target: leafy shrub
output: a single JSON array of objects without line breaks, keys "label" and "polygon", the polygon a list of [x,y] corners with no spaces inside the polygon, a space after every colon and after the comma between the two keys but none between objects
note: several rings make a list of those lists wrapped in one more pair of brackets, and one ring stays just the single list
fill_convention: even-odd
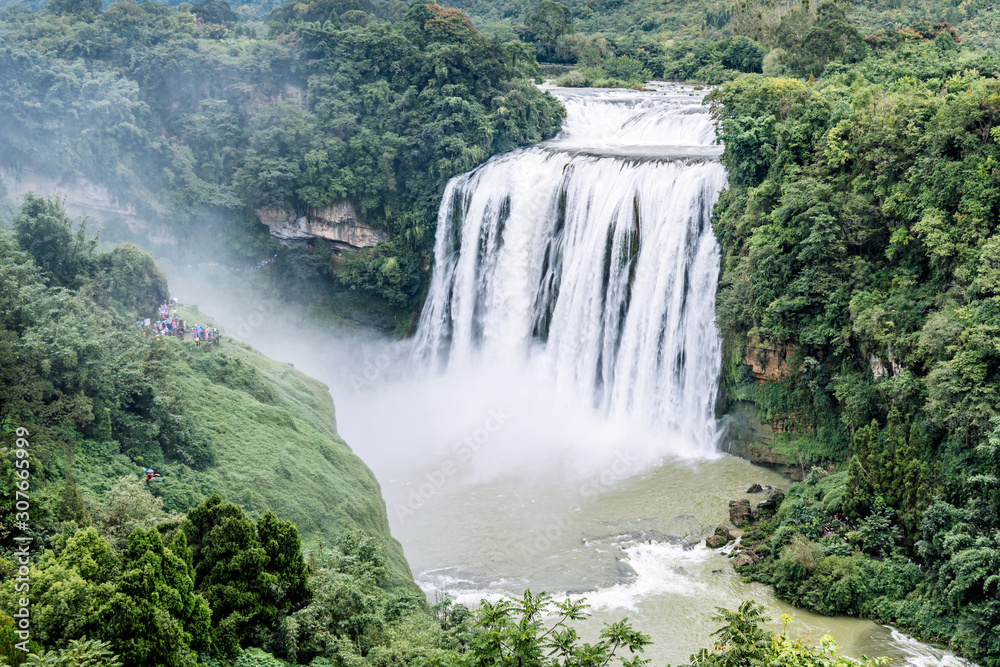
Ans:
[{"label": "leafy shrub", "polygon": [[97,640],[90,640],[82,639],[70,641],[68,647],[60,650],[44,652],[29,655],[25,664],[34,667],[122,667],[123,663],[111,651],[108,643]]},{"label": "leafy shrub", "polygon": [[371,298],[380,299],[394,307],[399,307],[409,302],[417,293],[421,284],[421,275],[419,269],[419,259],[411,253],[400,249],[393,243],[383,242],[372,248],[366,249],[348,254],[341,259],[337,267],[336,275],[339,282],[350,290],[359,292]]},{"label": "leafy shrub", "polygon": [[746,73],[758,73],[762,72],[764,57],[767,52],[764,47],[744,36],[733,40],[722,56],[721,63],[724,67]]}]

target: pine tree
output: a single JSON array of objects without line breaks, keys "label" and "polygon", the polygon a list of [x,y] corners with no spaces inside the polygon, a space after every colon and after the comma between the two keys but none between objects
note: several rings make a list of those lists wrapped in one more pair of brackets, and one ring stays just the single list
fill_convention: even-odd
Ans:
[{"label": "pine tree", "polygon": [[[97,618],[105,639],[110,642],[112,648],[128,665],[138,667],[179,667],[193,663],[196,652],[209,650],[211,613],[204,598],[197,594],[186,563],[170,549],[165,547],[158,531],[138,528],[130,535],[123,556],[123,575],[110,599],[97,611]],[[178,536],[178,547],[186,547],[184,536]]]}]

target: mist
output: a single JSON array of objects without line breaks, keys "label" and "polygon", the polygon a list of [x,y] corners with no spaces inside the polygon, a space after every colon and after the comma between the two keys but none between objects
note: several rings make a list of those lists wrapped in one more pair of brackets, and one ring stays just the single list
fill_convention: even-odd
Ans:
[{"label": "mist", "polygon": [[560,391],[541,358],[528,353],[503,360],[482,353],[439,372],[414,356],[412,340],[393,340],[386,335],[347,323],[320,325],[309,319],[302,309],[261,296],[252,283],[239,281],[223,269],[172,272],[169,276],[172,293],[184,303],[196,303],[203,312],[222,323],[227,334],[242,339],[270,357],[284,361],[328,385],[336,407],[339,433],[376,473],[390,502],[411,485],[445,466],[449,482],[476,483],[517,478],[524,483],[546,483],[554,478],[582,479],[626,456],[632,474],[666,457],[703,457],[705,453],[679,435],[658,433],[640,419],[607,418],[586,393]]}]

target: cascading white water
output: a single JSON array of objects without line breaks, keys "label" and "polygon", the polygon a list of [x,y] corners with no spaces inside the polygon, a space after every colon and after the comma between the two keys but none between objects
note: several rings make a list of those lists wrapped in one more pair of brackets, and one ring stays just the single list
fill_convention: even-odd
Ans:
[{"label": "cascading white water", "polygon": [[628,91],[575,91],[552,89],[568,109],[563,131],[556,139],[497,158],[449,182],[440,209],[432,284],[418,328],[415,353],[434,366],[461,363],[474,355],[543,366],[562,397],[586,392],[596,408],[610,417],[641,418],[652,427],[680,432],[704,451],[714,450],[716,430],[713,412],[721,355],[713,318],[720,253],[710,225],[711,209],[726,180],[708,111],[690,90],[665,87],[653,94]]}]

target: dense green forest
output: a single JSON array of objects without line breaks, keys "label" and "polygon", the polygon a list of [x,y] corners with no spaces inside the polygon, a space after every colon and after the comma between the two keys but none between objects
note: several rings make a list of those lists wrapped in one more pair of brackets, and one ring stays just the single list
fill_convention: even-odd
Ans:
[{"label": "dense green forest", "polygon": [[[987,666],[1000,664],[1000,74],[997,6],[989,2],[781,3],[618,2],[454,3],[471,14],[422,2],[194,3],[64,2],[37,7],[9,3],[0,16],[0,169],[104,184],[116,199],[171,230],[191,252],[185,259],[254,262],[277,252],[273,286],[307,301],[394,314],[403,334],[425,284],[440,194],[446,180],[500,152],[553,135],[563,116],[559,104],[534,86],[539,60],[559,63],[563,85],[639,85],[650,76],[718,84],[710,96],[730,178],[712,219],[724,254],[716,320],[724,340],[724,391],[729,408],[775,430],[770,452],[813,473],[746,533],[743,574],[771,583],[780,596],[822,613],[864,615],[943,642]],[[447,604],[429,613],[388,530],[377,483],[337,435],[325,388],[227,338],[217,350],[144,337],[133,323],[167,296],[165,280],[149,256],[127,243],[104,254],[52,199],[29,197],[0,209],[12,228],[0,237],[0,425],[11,442],[19,426],[30,433],[36,575],[38,664],[222,665],[498,664],[516,654],[524,664],[598,665],[647,641],[627,625],[610,626],[599,645],[581,646],[569,625],[545,635],[540,614],[545,598],[486,605],[477,614]],[[350,200],[364,221],[389,233],[390,241],[334,260],[328,246],[279,245],[255,216],[264,207],[303,213]],[[692,658],[692,664],[839,664],[835,655],[759,630],[759,609],[725,612],[717,648]],[[14,610],[14,452],[5,449],[0,604]],[[137,481],[140,464],[162,470],[170,479],[154,497]],[[16,661],[14,625],[4,616],[0,654]],[[127,616],[133,631],[116,634],[113,626]]]},{"label": "dense green forest", "polygon": [[[714,0],[572,0],[566,2],[515,0],[497,3],[480,0],[454,0],[443,3],[464,10],[484,32],[534,43],[539,60],[562,65],[563,69],[546,70],[558,75],[560,84],[575,86],[641,85],[646,79],[661,78],[718,84],[744,72],[761,72],[765,53],[780,61],[779,48],[787,52],[789,39],[801,39],[816,20],[819,2],[740,0],[729,2]],[[859,1],[849,4],[851,35],[895,34],[901,28],[923,22],[950,23],[969,45],[981,50],[997,49],[1000,32],[1000,9],[992,2],[938,2],[934,0]]]},{"label": "dense green forest", "polygon": [[[251,263],[280,252],[275,268],[287,292],[315,299],[333,290],[361,296],[365,306],[408,310],[422,285],[441,192],[447,179],[474,167],[494,154],[553,135],[564,114],[558,102],[532,85],[538,71],[531,46],[483,37],[461,13],[433,5],[360,5],[327,1],[277,8],[268,22],[247,20],[223,2],[192,4],[117,2],[102,11],[98,3],[52,3],[42,12],[14,4],[0,10],[0,141],[4,146],[0,168],[10,173],[52,176],[72,188],[75,180],[106,186],[115,200],[170,230],[180,248],[172,253],[187,262],[220,261]],[[363,222],[388,232],[392,241],[345,258],[332,282],[334,256],[326,246],[285,248],[270,238],[254,214],[271,207],[298,215],[347,199]]]},{"label": "dense green forest", "polygon": [[723,84],[709,95],[720,133],[730,184],[715,209],[713,223],[724,252],[716,319],[725,343],[725,384],[734,409],[750,404],[776,432],[773,448],[795,464],[824,466],[790,494],[778,514],[756,527],[753,575],[773,583],[781,596],[822,612],[858,614],[908,627],[924,637],[950,643],[977,661],[995,666],[1000,655],[1000,402],[1000,137],[1000,57],[971,48],[960,49],[948,24],[925,24],[868,38],[867,48],[839,61],[818,62],[808,42],[816,24],[842,31],[843,16],[828,4],[820,4],[816,23],[800,42],[786,45],[785,77],[747,74]]}]

